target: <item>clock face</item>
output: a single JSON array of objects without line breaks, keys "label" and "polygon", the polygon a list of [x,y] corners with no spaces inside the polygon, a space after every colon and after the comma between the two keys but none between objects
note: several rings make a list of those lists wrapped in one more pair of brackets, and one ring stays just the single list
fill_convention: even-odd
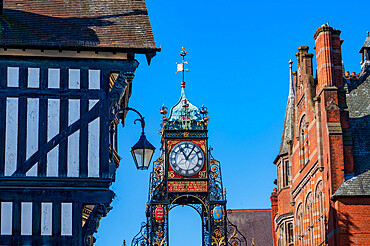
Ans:
[{"label": "clock face", "polygon": [[203,168],[205,159],[204,154],[201,148],[197,145],[191,142],[184,141],[186,142],[181,142],[175,145],[170,152],[169,157],[169,162],[173,170],[180,175],[188,177],[196,174]]}]

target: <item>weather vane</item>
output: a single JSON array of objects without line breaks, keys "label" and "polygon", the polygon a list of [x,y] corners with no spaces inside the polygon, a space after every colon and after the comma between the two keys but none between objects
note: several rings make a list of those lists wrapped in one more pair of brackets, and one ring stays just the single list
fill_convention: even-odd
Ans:
[{"label": "weather vane", "polygon": [[185,48],[183,45],[182,50],[180,54],[182,57],[182,63],[177,64],[177,70],[176,75],[177,73],[177,72],[181,72],[182,70],[183,74],[183,78],[181,83],[181,87],[185,87],[185,82],[184,78],[185,74],[185,70],[187,72],[189,72],[189,70],[184,68],[185,64],[188,64],[188,62],[184,60],[187,53],[185,50]]}]

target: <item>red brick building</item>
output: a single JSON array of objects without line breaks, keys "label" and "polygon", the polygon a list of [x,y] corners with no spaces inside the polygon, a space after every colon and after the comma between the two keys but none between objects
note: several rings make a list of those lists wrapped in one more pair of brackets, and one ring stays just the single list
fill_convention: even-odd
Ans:
[{"label": "red brick building", "polygon": [[297,60],[297,71],[292,72],[292,62],[290,62],[291,77],[289,94],[281,143],[279,152],[274,162],[277,167],[277,186],[271,194],[272,221],[274,245],[370,245],[370,100],[370,39],[369,34],[359,53],[362,53],[361,70],[359,74],[344,72],[344,67],[342,61],[340,31],[324,24],[314,33],[317,69],[314,75],[313,60],[314,54],[309,53],[309,46],[300,46],[296,54]]}]

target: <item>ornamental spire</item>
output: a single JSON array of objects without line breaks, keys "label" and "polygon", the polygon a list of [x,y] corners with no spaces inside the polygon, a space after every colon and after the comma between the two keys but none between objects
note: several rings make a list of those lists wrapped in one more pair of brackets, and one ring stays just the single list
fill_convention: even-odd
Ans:
[{"label": "ornamental spire", "polygon": [[[185,48],[183,45],[181,53],[180,54],[182,57],[182,63],[177,64],[177,70],[176,74],[178,72],[182,72],[182,77],[181,88],[184,88],[185,88],[185,78],[184,80],[185,75],[185,71],[188,72],[190,71],[187,69],[185,69],[185,64],[188,64],[186,60],[185,62],[185,57],[187,53],[185,50]],[[183,89],[182,89],[182,95],[184,91]]]},{"label": "ornamental spire", "polygon": [[169,121],[185,121],[189,122],[192,120],[198,121],[202,120],[201,116],[200,115],[199,109],[190,103],[187,99],[185,95],[185,72],[188,72],[189,70],[184,68],[185,64],[187,64],[187,61],[185,61],[185,57],[187,53],[184,47],[182,47],[182,52],[181,50],[180,54],[182,57],[182,63],[177,64],[177,72],[182,72],[183,78],[182,77],[181,88],[181,96],[179,101],[175,106],[171,108],[170,114]]},{"label": "ornamental spire", "polygon": [[290,59],[289,64],[290,71],[289,88],[289,93],[286,110],[284,123],[282,136],[280,148],[278,156],[284,155],[289,153],[290,144],[293,139],[294,123],[294,93],[293,86],[292,67],[292,63],[293,63]]},{"label": "ornamental spire", "polygon": [[293,61],[292,63],[291,58],[289,62],[290,74],[289,89],[289,94],[288,98],[294,98],[293,80],[292,67],[292,65]]}]

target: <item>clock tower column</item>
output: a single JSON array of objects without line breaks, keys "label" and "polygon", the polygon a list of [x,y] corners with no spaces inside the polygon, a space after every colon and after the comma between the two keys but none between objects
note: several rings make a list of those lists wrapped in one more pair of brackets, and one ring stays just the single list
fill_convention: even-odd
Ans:
[{"label": "clock tower column", "polygon": [[184,70],[186,52],[184,48],[180,54],[184,61],[177,65],[177,70],[183,73],[183,80],[181,84],[181,95],[179,101],[171,108],[167,119],[167,109],[164,105],[159,109],[162,115],[161,134],[162,153],[160,158],[154,162],[150,180],[149,199],[146,210],[147,222],[142,231],[133,241],[133,245],[147,245],[154,246],[169,245],[168,222],[168,216],[171,209],[181,205],[186,205],[195,209],[201,217],[202,229],[202,246],[246,245],[246,240],[239,232],[235,235],[236,227],[227,221],[226,208],[226,195],[223,189],[220,163],[212,157],[208,144],[207,128],[208,124],[207,108],[203,106],[199,109],[190,103],[185,94]]}]

